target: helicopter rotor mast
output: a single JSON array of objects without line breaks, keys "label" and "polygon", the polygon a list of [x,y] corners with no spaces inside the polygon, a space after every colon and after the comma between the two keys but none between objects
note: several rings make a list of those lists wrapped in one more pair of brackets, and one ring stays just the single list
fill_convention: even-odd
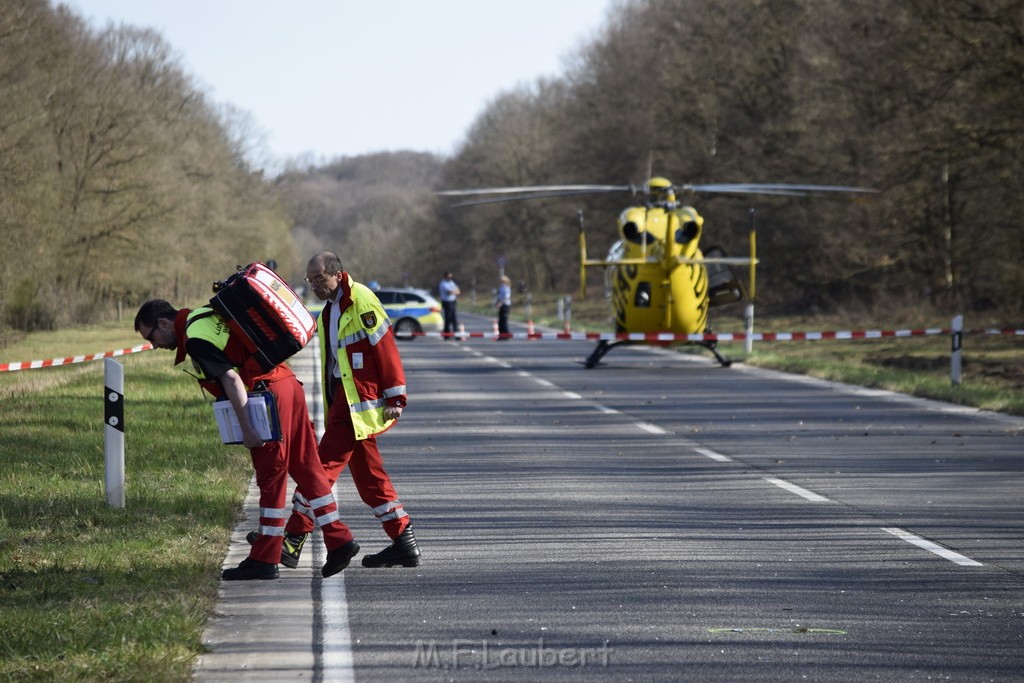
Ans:
[{"label": "helicopter rotor mast", "polygon": [[585,300],[586,282],[586,267],[587,261],[586,244],[583,215],[583,209],[577,209],[577,220],[579,232],[580,264],[579,270],[580,288],[580,299]]}]

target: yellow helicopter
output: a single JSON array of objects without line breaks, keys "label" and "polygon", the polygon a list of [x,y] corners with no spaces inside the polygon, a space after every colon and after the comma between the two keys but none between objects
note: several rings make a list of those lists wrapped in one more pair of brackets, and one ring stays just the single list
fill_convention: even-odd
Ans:
[{"label": "yellow helicopter", "polygon": [[[872,189],[844,186],[785,184],[711,184],[675,186],[665,177],[652,177],[644,187],[608,185],[567,185],[438,191],[439,196],[479,196],[483,198],[464,201],[453,207],[536,198],[595,193],[627,191],[644,199],[623,210],[617,221],[620,239],[611,246],[605,259],[588,259],[581,210],[577,214],[579,227],[581,299],[584,295],[587,267],[604,267],[613,310],[616,333],[644,334],[644,343],[659,343],[658,334],[697,335],[707,333],[708,308],[745,299],[749,296],[729,266],[749,265],[750,301],[755,297],[756,237],[751,230],[749,257],[727,258],[719,248],[712,248],[704,255],[699,246],[705,220],[694,208],[678,202],[675,191],[786,196],[805,196],[818,193],[875,193]],[[587,368],[596,367],[606,353],[618,345],[638,341],[624,337],[611,341],[602,339],[584,363]],[[687,341],[710,350],[723,367],[732,363],[719,352],[714,341]]]}]

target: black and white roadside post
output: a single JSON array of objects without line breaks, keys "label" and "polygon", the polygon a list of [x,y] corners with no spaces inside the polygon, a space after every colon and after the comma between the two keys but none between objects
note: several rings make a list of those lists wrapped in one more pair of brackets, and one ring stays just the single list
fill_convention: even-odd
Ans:
[{"label": "black and white roadside post", "polygon": [[960,385],[962,377],[962,350],[963,328],[963,316],[956,316],[952,321],[951,381],[953,385]]},{"label": "black and white roadside post", "polygon": [[106,501],[109,507],[125,508],[124,440],[123,366],[115,360],[107,358],[104,363],[105,425],[105,481]]}]

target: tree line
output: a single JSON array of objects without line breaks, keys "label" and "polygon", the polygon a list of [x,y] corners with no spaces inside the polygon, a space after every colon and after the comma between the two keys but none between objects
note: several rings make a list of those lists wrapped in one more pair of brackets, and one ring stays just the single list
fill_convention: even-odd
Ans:
[{"label": "tree line", "polygon": [[[565,76],[503,94],[481,114],[458,153],[443,169],[441,184],[450,187],[578,183],[642,184],[650,172],[678,183],[749,182],[810,183],[875,187],[882,193],[867,202],[702,195],[683,198],[706,217],[704,245],[717,243],[731,253],[744,254],[751,224],[758,230],[759,300],[782,311],[877,309],[894,303],[957,310],[988,310],[1019,317],[1024,307],[1024,116],[1024,3],[1020,0],[632,0],[615,6],[600,34],[576,55]],[[615,195],[448,210],[439,226],[443,262],[492,270],[496,254],[508,254],[511,269],[539,288],[573,291],[576,209],[582,209],[594,246],[615,240],[614,221],[625,200]]]},{"label": "tree line", "polygon": [[133,306],[151,296],[193,300],[210,292],[212,280],[229,275],[237,264],[259,259],[294,260],[289,218],[279,198],[267,193],[268,180],[247,161],[246,116],[212,104],[182,68],[171,47],[154,31],[114,25],[96,32],[63,6],[53,7],[45,0],[9,0],[0,11],[0,219],[0,313],[6,326],[21,330],[43,329],[111,317],[119,303]]},{"label": "tree line", "polygon": [[642,185],[651,174],[686,183],[775,182],[864,186],[881,190],[868,201],[683,194],[706,218],[703,243],[741,256],[751,227],[758,231],[758,301],[778,311],[879,309],[900,304],[946,311],[987,311],[1010,320],[1024,311],[1024,173],[1024,0],[622,0],[612,7],[600,31],[569,57],[564,74],[500,93],[481,112],[451,158],[401,150],[313,164],[294,162],[273,178],[253,166],[253,137],[245,115],[210,103],[159,34],[122,25],[91,32],[80,18],[43,0],[11,0],[0,11],[0,305],[3,325],[27,330],[112,316],[116,306],[158,295],[191,303],[209,295],[209,283],[244,262],[274,258],[292,282],[300,282],[306,256],[321,249],[335,249],[358,279],[430,287],[449,269],[462,282],[493,286],[500,258],[511,278],[535,291],[571,293],[577,288],[577,211],[582,211],[591,255],[600,255],[616,239],[615,220],[630,198],[611,194],[456,208],[432,194],[437,189],[584,183]]}]

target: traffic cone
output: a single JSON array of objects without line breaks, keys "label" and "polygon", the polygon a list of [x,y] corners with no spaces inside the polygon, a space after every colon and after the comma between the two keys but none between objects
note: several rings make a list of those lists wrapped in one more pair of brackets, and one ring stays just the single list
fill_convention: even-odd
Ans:
[{"label": "traffic cone", "polygon": [[497,319],[493,319],[492,322],[492,330],[495,335],[499,334],[498,326],[498,322]]},{"label": "traffic cone", "polygon": [[532,320],[528,320],[527,323],[527,334],[530,335],[534,335],[534,324]]}]

